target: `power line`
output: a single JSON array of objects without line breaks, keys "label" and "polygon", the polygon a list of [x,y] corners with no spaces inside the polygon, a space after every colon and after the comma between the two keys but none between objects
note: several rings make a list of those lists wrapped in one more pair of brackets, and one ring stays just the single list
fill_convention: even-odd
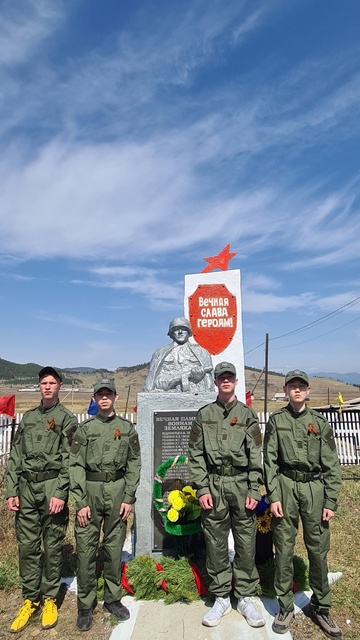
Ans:
[{"label": "power line", "polygon": [[260,347],[265,345],[265,342],[263,342],[261,343],[255,347],[248,351],[243,354],[246,355],[247,355],[253,351],[259,348]]},{"label": "power line", "polygon": [[[309,323],[291,331],[269,339],[271,341],[278,340],[285,337],[299,333],[311,327],[313,327],[332,318],[348,309],[357,304],[360,300],[360,295],[354,299],[331,312],[321,317],[316,320]],[[342,325],[328,332],[314,338],[298,343],[289,346],[285,348],[289,348],[300,344],[304,344],[306,342],[311,341],[328,334],[336,331],[349,324],[359,319],[357,317],[356,319]],[[246,355],[265,345],[265,342],[262,342],[255,347],[248,351],[243,354]]]},{"label": "power line", "polygon": [[359,320],[360,316],[334,329],[319,335],[313,338],[303,341],[299,343],[296,343],[282,347],[275,347],[275,350],[291,348],[291,347],[301,345],[306,343],[317,339],[330,334],[337,331],[342,328]]},{"label": "power line", "polygon": [[360,296],[352,301],[346,304],[314,321],[294,330],[273,338],[271,340],[275,340],[291,335],[301,332],[308,328],[316,325],[326,321],[339,314],[343,312],[347,309],[357,304],[360,300]]}]

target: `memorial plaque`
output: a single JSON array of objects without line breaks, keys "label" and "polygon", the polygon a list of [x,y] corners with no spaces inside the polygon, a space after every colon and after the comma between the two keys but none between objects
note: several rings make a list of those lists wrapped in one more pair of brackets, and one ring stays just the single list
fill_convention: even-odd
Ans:
[{"label": "memorial plaque", "polygon": [[[181,410],[179,411],[158,411],[153,413],[154,454],[153,458],[154,462],[154,477],[155,477],[158,466],[169,459],[178,455],[187,455],[188,449],[189,436],[192,424],[196,416],[197,410]],[[163,484],[163,496],[165,500],[170,491],[174,489],[181,489],[188,481],[188,469],[186,465],[177,465],[167,471]],[[166,548],[171,548],[173,541],[169,538],[175,538],[178,536],[169,536],[165,531],[160,514],[153,508],[154,521],[153,542],[153,550],[160,551]]]}]

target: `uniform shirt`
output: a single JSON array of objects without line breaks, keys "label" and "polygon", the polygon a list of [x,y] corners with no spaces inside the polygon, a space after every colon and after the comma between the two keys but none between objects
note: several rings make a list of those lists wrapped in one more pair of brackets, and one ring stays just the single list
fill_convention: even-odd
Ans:
[{"label": "uniform shirt", "polygon": [[271,502],[282,501],[278,485],[278,476],[282,466],[308,472],[321,472],[325,491],[324,508],[335,510],[341,486],[341,473],[332,428],[326,419],[319,413],[309,408],[298,414],[290,405],[274,412],[270,417],[266,427],[264,443],[264,466],[267,486]]},{"label": "uniform shirt", "polygon": [[54,497],[64,500],[67,500],[69,485],[69,474],[68,470],[70,447],[72,438],[77,426],[76,416],[58,402],[50,408],[46,408],[42,405],[28,411],[24,414],[14,438],[8,462],[6,477],[6,498],[18,496],[19,477],[22,472],[38,472],[54,470],[59,470],[58,482]]},{"label": "uniform shirt", "polygon": [[207,405],[200,409],[193,424],[189,440],[189,463],[190,477],[197,492],[198,497],[211,492],[209,475],[212,466],[218,466],[222,465],[243,468],[248,477],[248,496],[260,501],[259,486],[262,482],[261,446],[262,438],[256,414],[236,398],[233,402],[225,404],[218,399],[213,403]]},{"label": "uniform shirt", "polygon": [[123,502],[130,504],[135,503],[135,493],[139,483],[141,462],[138,436],[132,423],[115,415],[108,417],[100,414],[86,421],[79,426],[72,444],[70,460],[70,472],[71,490],[75,497],[77,510],[89,505],[89,499],[87,493],[86,471],[97,472],[114,472],[124,468],[125,492]]}]

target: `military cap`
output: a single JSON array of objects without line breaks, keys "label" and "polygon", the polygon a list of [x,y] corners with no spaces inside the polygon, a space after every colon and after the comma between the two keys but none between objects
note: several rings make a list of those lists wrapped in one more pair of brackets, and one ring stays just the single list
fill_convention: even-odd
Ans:
[{"label": "military cap", "polygon": [[219,377],[222,374],[226,372],[230,373],[236,376],[236,370],[235,366],[231,363],[225,361],[216,365],[214,372],[214,375],[215,379]]},{"label": "military cap", "polygon": [[116,388],[114,379],[107,378],[105,377],[95,383],[94,390],[94,394],[95,394],[100,390],[104,388],[105,388],[115,393],[116,393]]},{"label": "military cap", "polygon": [[309,379],[307,374],[303,371],[296,369],[291,371],[290,371],[286,374],[285,381],[285,386],[291,381],[294,379],[300,379],[308,385],[309,385]]},{"label": "military cap", "polygon": [[57,379],[60,382],[62,382],[62,377],[53,367],[49,366],[46,366],[40,370],[38,375],[39,379],[39,381],[46,376],[50,375]]}]

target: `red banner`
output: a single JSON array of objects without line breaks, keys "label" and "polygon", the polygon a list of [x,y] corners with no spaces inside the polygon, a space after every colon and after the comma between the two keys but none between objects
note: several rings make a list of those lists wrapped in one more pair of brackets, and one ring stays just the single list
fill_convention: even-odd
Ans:
[{"label": "red banner", "polygon": [[252,396],[251,391],[247,391],[246,394],[246,405],[250,407],[252,406]]},{"label": "red banner", "polygon": [[189,318],[194,338],[199,345],[208,350],[211,355],[215,355],[219,354],[227,348],[235,335],[237,323],[237,313],[236,296],[231,294],[225,284],[210,284],[206,285],[198,285],[197,289],[189,298]]},{"label": "red banner", "polygon": [[15,419],[15,395],[9,395],[11,396],[0,397],[0,414],[5,414],[10,416]]}]

